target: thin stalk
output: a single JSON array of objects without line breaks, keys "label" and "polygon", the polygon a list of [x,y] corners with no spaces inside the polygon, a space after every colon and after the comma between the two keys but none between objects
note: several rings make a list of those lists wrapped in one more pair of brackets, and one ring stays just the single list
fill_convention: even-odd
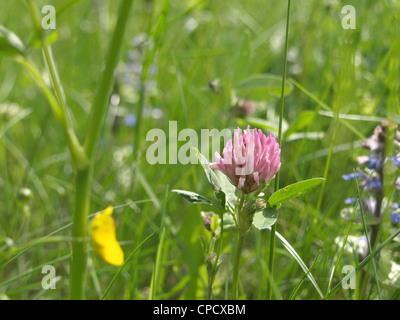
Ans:
[{"label": "thin stalk", "polygon": [[156,296],[158,287],[159,278],[161,266],[161,262],[166,230],[164,226],[161,233],[160,241],[159,239],[159,245],[157,250],[156,261],[153,272],[153,275],[151,281],[149,297],[149,300],[156,300]]},{"label": "thin stalk", "polygon": [[69,109],[67,105],[66,99],[56,66],[51,49],[46,37],[40,21],[40,14],[38,10],[31,0],[27,0],[28,8],[35,28],[40,38],[42,45],[43,56],[48,69],[50,78],[55,92],[56,100],[53,95],[49,95],[50,91],[44,82],[40,74],[34,64],[26,59],[24,61],[20,61],[31,73],[45,94],[56,116],[64,128],[68,141],[68,145],[75,167],[81,169],[85,168],[88,164],[87,158],[81,145],[75,133],[69,113]]},{"label": "thin stalk", "polygon": [[355,214],[359,205],[359,200],[357,200],[355,204],[352,216],[348,226],[347,230],[343,243],[342,247],[340,251],[334,267],[332,270],[331,275],[329,279],[328,286],[326,294],[324,298],[326,300],[328,297],[330,292],[334,274],[337,269],[338,269],[341,258],[344,251],[345,246],[347,242],[353,222]]},{"label": "thin stalk", "polygon": [[242,249],[245,236],[243,235],[238,234],[238,236],[234,254],[233,276],[232,291],[232,298],[233,300],[237,300],[238,292],[238,286],[239,270],[241,251]]},{"label": "thin stalk", "polygon": [[56,98],[52,92],[48,87],[44,81],[36,65],[26,58],[20,56],[16,58],[15,57],[15,61],[21,64],[28,71],[38,87],[41,89],[49,104],[54,115],[64,129],[67,129],[66,121],[65,116]]},{"label": "thin stalk", "polygon": [[219,259],[222,251],[223,240],[224,230],[224,224],[223,215],[224,213],[222,209],[220,210],[221,224],[221,232],[219,236],[220,240],[218,251],[216,257],[209,282],[207,299],[210,300],[212,299],[213,288],[213,285],[215,278],[217,272]]},{"label": "thin stalk", "polygon": [[[146,57],[143,66],[140,82],[140,92],[138,104],[137,115],[137,122],[136,126],[135,135],[134,146],[137,151],[137,156],[139,159],[140,153],[139,153],[141,146],[141,131],[143,119],[143,112],[146,100],[146,83],[148,79],[149,74],[148,73],[156,55],[157,51],[161,49],[163,40],[162,35],[165,33],[167,21],[167,17],[170,4],[170,0],[164,0],[163,6],[157,20],[154,22],[152,18],[149,21],[148,33],[151,35],[151,38],[154,42],[152,47],[150,50],[147,46],[145,53]],[[155,5],[152,5],[152,11],[155,12],[154,9]]]},{"label": "thin stalk", "polygon": [[[282,125],[283,121],[284,101],[285,89],[287,66],[288,39],[289,32],[290,16],[290,12],[291,0],[288,0],[286,23],[285,43],[284,60],[283,72],[282,77],[281,98],[280,113],[278,135],[278,142],[282,150],[281,142],[282,140]],[[276,227],[275,223],[271,228],[270,240],[269,263],[269,275],[273,278],[274,261],[275,241]],[[280,173],[278,171],[275,178],[275,183],[274,187],[275,191],[279,189],[279,177]],[[273,286],[269,285],[267,295],[268,299],[272,299],[272,287]]]},{"label": "thin stalk", "polygon": [[[385,247],[390,244],[393,239],[400,235],[400,229],[398,229],[390,236],[380,245],[372,252],[358,264],[356,268],[352,272],[348,274],[348,277],[356,276],[354,275],[361,270],[368,264],[370,260],[377,256],[381,250]],[[329,292],[328,298],[329,298],[334,294],[338,292],[342,286],[342,281],[338,281],[340,282]]]},{"label": "thin stalk", "polygon": [[133,250],[125,261],[123,265],[122,265],[114,276],[110,283],[107,287],[102,296],[100,299],[100,300],[104,300],[105,297],[111,288],[113,284],[119,275],[126,266],[130,261],[137,251],[156,233],[160,230],[156,230],[146,238]]},{"label": "thin stalk", "polygon": [[[75,207],[73,221],[73,237],[80,238],[85,238],[87,235],[87,225],[89,212],[90,202],[92,176],[94,161],[95,149],[105,117],[108,111],[109,101],[109,97],[113,84],[113,76],[115,68],[117,64],[123,41],[126,26],[128,22],[129,13],[133,2],[132,0],[123,0],[120,6],[116,27],[109,46],[104,70],[101,77],[91,111],[89,122],[89,126],[84,145],[85,154],[90,161],[88,167],[82,170],[77,170],[77,174],[75,188]],[[87,260],[85,243],[76,243],[72,247],[72,254],[70,284],[70,294],[72,299],[77,300],[83,299],[84,293],[84,286]]]},{"label": "thin stalk", "polygon": [[167,199],[169,192],[169,185],[167,185],[165,190],[165,194],[161,211],[161,215],[160,230],[162,230],[161,235],[159,238],[159,242],[157,250],[156,259],[155,266],[154,264],[153,272],[150,285],[149,300],[156,300],[157,290],[159,286],[158,284],[159,282],[160,272],[162,264],[162,257],[164,249],[164,244],[166,232],[166,229],[164,225]]},{"label": "thin stalk", "polygon": [[232,299],[236,301],[238,294],[238,282],[240,259],[243,242],[246,234],[242,232],[241,227],[241,220],[240,215],[241,215],[246,196],[242,191],[240,198],[239,203],[236,204],[235,209],[235,214],[237,222],[237,231],[238,229],[237,236],[238,234],[234,255],[233,273],[232,294]]},{"label": "thin stalk", "polygon": [[[75,184],[75,201],[72,230],[72,237],[75,239],[86,238],[88,233],[87,229],[90,203],[91,180],[90,177],[91,176],[90,167],[85,170],[77,172]],[[87,243],[82,241],[83,242],[72,242],[72,253],[70,277],[70,298],[73,300],[80,300],[84,298],[84,287],[86,274],[87,254]]]},{"label": "thin stalk", "polygon": [[106,61],[96,93],[91,111],[87,134],[84,145],[86,153],[89,159],[92,159],[101,129],[102,129],[105,117],[108,111],[110,94],[114,83],[114,71],[116,67],[120,53],[130,10],[134,0],[123,0],[121,4],[118,16],[117,23],[112,39],[109,45]]},{"label": "thin stalk", "polygon": [[[369,238],[368,231],[366,223],[365,216],[361,199],[361,194],[360,189],[358,183],[358,181],[355,170],[353,169],[357,188],[359,203],[360,201],[360,208],[364,232],[367,240],[368,250],[368,254],[372,254],[374,253],[373,246],[375,244],[371,244],[371,240]],[[373,257],[372,262],[373,268],[376,282],[378,291],[379,298],[382,299],[379,281],[377,274],[377,270],[375,260]],[[361,283],[363,282],[362,280]]]}]

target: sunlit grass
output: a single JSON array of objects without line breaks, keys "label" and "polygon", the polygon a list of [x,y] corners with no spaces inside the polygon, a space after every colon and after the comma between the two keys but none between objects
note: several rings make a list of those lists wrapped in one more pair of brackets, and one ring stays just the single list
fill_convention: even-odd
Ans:
[{"label": "sunlit grass", "polygon": [[[204,299],[207,295],[207,271],[200,237],[208,237],[200,213],[211,209],[206,205],[192,205],[171,191],[175,189],[193,190],[212,199],[212,194],[200,165],[182,164],[148,165],[146,133],[154,127],[168,132],[169,121],[177,121],[179,129],[228,128],[243,127],[247,120],[232,116],[232,90],[243,80],[256,74],[268,73],[280,77],[283,71],[286,1],[196,1],[184,2],[171,0],[167,8],[168,1],[135,1],[127,28],[112,93],[119,96],[119,102],[111,106],[97,148],[92,186],[91,214],[114,205],[118,239],[126,256],[135,253],[121,269],[106,264],[90,250],[85,292],[88,299]],[[348,235],[349,222],[339,217],[345,199],[356,194],[356,188],[341,179],[341,175],[352,171],[356,166],[356,156],[363,154],[360,144],[381,120],[399,114],[399,35],[391,28],[399,18],[399,9],[393,1],[310,1],[292,1],[287,70],[288,81],[294,87],[285,98],[284,119],[295,133],[304,133],[305,139],[296,139],[284,134],[280,186],[318,176],[326,178],[324,187],[286,204],[281,208],[277,228],[309,269],[324,295],[331,288],[330,299],[353,299],[359,297],[353,291],[339,289],[342,265],[360,265],[355,256],[344,250],[337,264],[338,253],[342,248],[335,243],[335,237]],[[45,98],[25,70],[5,57],[0,59],[0,297],[14,299],[64,299],[68,297],[69,264],[71,240],[71,215],[74,205],[74,173],[64,134],[58,127]],[[57,12],[58,39],[51,46],[78,138],[83,139],[99,75],[104,63],[107,45],[116,22],[117,6],[108,1],[58,0],[53,2]],[[238,298],[267,299],[268,275],[270,232],[251,230],[243,247]],[[305,299],[322,299],[294,257],[276,240],[274,278],[271,286],[275,297]],[[27,45],[34,36],[33,27],[24,1],[6,1],[0,12],[0,24],[15,32]],[[235,232],[229,229],[224,232],[220,267],[214,283],[214,299],[230,298],[226,292],[230,287]],[[279,95],[270,95],[258,103],[254,118],[272,121],[277,128],[280,103]],[[53,264],[59,277],[56,290],[41,290],[42,265]],[[357,30],[341,29],[341,9],[344,4],[353,4],[357,10]],[[29,55],[43,73],[47,73],[39,48],[29,47]],[[21,188],[29,188],[34,196],[28,201],[29,215],[17,197]],[[384,300],[399,296],[399,287],[381,285],[381,295]],[[352,224],[350,234],[362,235],[364,231],[362,224]],[[372,278],[369,298],[378,298],[378,290]],[[132,127],[125,122],[127,114],[135,115],[137,124]],[[393,235],[388,227],[383,233],[382,242]],[[213,91],[208,83],[219,78],[219,86]],[[44,1],[34,1],[38,8],[48,3]],[[351,46],[345,46],[344,39],[355,41]],[[148,86],[142,91],[144,79]],[[5,108],[12,103],[15,109]],[[146,74],[137,73],[141,68]]]}]

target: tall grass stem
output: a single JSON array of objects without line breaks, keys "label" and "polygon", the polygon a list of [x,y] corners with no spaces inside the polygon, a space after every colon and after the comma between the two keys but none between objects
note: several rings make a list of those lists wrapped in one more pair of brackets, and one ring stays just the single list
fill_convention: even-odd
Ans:
[{"label": "tall grass stem", "polygon": [[[288,40],[290,19],[290,14],[291,0],[288,0],[287,13],[286,21],[285,44],[284,57],[284,61],[282,79],[281,95],[280,114],[279,121],[278,138],[278,142],[280,146],[281,150],[283,149],[281,144],[282,138],[282,127],[283,121],[284,101],[285,89],[287,66]],[[273,277],[274,261],[275,242],[276,224],[274,224],[271,229],[270,240],[269,263],[269,273],[270,277]],[[279,189],[279,171],[278,171],[275,178],[275,182],[274,187],[275,191]],[[273,286],[269,285],[267,295],[268,299],[272,299],[272,287]]]}]

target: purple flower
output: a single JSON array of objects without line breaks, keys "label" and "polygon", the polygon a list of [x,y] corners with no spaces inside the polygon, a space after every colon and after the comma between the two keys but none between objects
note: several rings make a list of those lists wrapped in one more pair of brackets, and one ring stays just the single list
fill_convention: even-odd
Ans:
[{"label": "purple flower", "polygon": [[134,127],[136,125],[137,119],[136,121],[136,116],[133,114],[127,114],[125,117],[125,122],[126,126],[130,127]]},{"label": "purple flower", "polygon": [[372,154],[367,162],[369,170],[370,169],[380,170],[382,162],[382,157],[380,154],[372,153]]},{"label": "purple flower", "polygon": [[350,174],[346,174],[342,175],[342,178],[347,181],[350,180],[355,180],[355,178],[360,179],[364,179],[366,178],[365,174],[361,173],[352,173]]},{"label": "purple flower", "polygon": [[396,213],[397,212],[392,212],[391,215],[390,219],[392,223],[400,223],[400,214]]},{"label": "purple flower", "polygon": [[380,179],[376,177],[372,177],[374,178],[370,178],[363,181],[360,185],[361,188],[365,188],[366,191],[370,191],[374,189],[382,189],[382,184]]},{"label": "purple flower", "polygon": [[379,152],[383,149],[384,145],[385,134],[384,130],[381,126],[377,126],[374,131],[374,133],[371,137],[367,138],[365,142],[363,142],[362,146],[367,149],[368,149],[373,152]]},{"label": "purple flower", "polygon": [[281,165],[280,158],[280,148],[276,138],[269,133],[267,138],[260,129],[255,129],[251,130],[249,125],[242,135],[240,127],[235,131],[233,139],[229,140],[223,150],[222,157],[217,153],[215,155],[216,162],[209,164],[211,168],[219,170],[227,176],[233,185],[240,189],[245,193],[248,194],[258,189],[263,181],[267,182],[271,180],[279,170]]},{"label": "purple flower", "polygon": [[380,170],[382,162],[382,158],[381,154],[377,153],[372,153],[370,157],[366,156],[361,156],[357,157],[357,162],[361,165],[367,165],[369,169],[373,170]]},{"label": "purple flower", "polygon": [[351,204],[357,201],[357,198],[348,198],[346,199],[345,199],[344,203],[347,204]]},{"label": "purple flower", "polygon": [[400,166],[400,153],[398,154],[397,154],[390,159],[394,162],[394,163],[396,166]]}]

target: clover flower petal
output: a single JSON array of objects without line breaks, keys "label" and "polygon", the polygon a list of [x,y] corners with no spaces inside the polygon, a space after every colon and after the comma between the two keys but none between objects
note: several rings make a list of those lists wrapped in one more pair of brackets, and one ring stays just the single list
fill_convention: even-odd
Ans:
[{"label": "clover flower petal", "polygon": [[280,158],[280,148],[276,138],[269,133],[267,137],[260,129],[256,129],[250,130],[249,126],[241,135],[241,129],[237,128],[234,133],[233,139],[229,140],[224,148],[221,157],[217,152],[215,155],[215,163],[211,163],[210,167],[223,173],[228,177],[232,184],[245,193],[248,194],[258,189],[262,182],[267,182],[274,178],[276,173],[279,171],[281,165]]}]

